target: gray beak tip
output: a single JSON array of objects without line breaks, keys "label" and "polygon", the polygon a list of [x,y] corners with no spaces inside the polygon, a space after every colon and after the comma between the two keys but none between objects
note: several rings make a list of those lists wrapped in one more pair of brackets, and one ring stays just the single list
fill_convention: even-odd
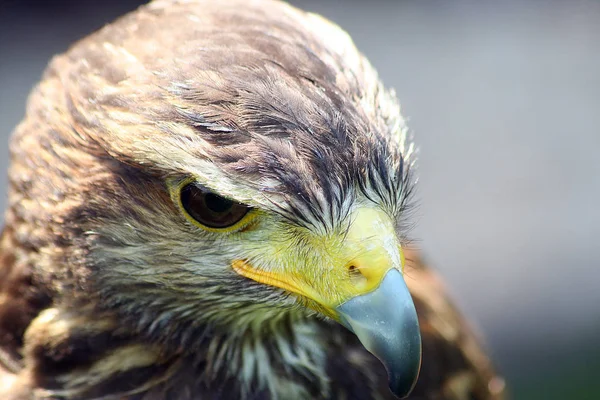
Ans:
[{"label": "gray beak tip", "polygon": [[409,395],[416,383],[420,369],[421,359],[421,339],[417,315],[411,296],[401,273],[397,270],[393,269],[386,274],[379,287],[371,292],[353,298],[337,307],[342,323],[357,336],[365,348],[377,357],[384,365],[388,373],[390,389],[397,397],[404,398]]}]

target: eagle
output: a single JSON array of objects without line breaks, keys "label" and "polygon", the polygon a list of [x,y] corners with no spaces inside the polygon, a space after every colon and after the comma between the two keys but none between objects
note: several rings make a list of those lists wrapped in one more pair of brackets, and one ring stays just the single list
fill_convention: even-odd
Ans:
[{"label": "eagle", "polygon": [[477,338],[449,298],[441,281],[410,245],[408,231],[415,187],[415,149],[393,91],[384,88],[374,69],[343,30],[319,16],[273,0],[156,0],[126,15],[73,45],[66,53],[54,57],[29,97],[25,118],[14,130],[10,146],[8,202],[0,244],[0,398],[72,400],[94,399],[165,400],[220,399],[380,399],[502,400],[505,387]]}]

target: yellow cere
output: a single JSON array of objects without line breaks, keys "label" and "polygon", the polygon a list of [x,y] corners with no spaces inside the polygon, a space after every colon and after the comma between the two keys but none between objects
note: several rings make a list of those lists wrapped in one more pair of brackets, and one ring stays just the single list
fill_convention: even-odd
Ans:
[{"label": "yellow cere", "polygon": [[277,287],[300,296],[300,300],[313,309],[335,318],[335,308],[353,297],[368,293],[378,287],[388,271],[394,268],[402,271],[404,259],[395,231],[393,222],[383,210],[375,207],[362,207],[354,210],[350,218],[351,224],[348,230],[336,234],[322,235],[305,232],[299,240],[298,235],[278,235],[276,231],[271,232],[272,239],[263,243],[269,250],[255,262],[254,260],[237,259],[232,262],[232,269],[240,275],[260,283]]}]

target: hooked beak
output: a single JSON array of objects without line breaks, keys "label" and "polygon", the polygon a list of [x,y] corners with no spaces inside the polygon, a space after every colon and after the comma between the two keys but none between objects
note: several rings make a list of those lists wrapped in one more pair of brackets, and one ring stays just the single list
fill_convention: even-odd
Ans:
[{"label": "hooked beak", "polygon": [[352,298],[336,308],[339,314],[341,323],[355,334],[368,351],[375,355],[386,367],[390,389],[399,398],[407,397],[416,384],[421,363],[421,339],[417,315],[411,296],[400,272],[393,268],[385,276],[379,287],[369,293]]}]

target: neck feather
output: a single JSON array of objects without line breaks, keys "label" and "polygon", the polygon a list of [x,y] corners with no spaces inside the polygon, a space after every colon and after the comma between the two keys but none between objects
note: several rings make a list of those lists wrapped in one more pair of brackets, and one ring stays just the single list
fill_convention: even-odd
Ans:
[{"label": "neck feather", "polygon": [[170,351],[167,346],[147,340],[121,324],[114,315],[84,308],[73,312],[54,307],[44,310],[32,321],[25,334],[23,368],[18,374],[26,378],[29,387],[38,388],[36,394],[49,397],[56,396],[67,399],[100,397],[109,395],[129,398],[144,393],[151,393],[159,398],[186,398],[185,393],[204,394],[213,398],[255,398],[258,392],[271,399],[285,398],[286,393],[297,393],[300,398],[323,397],[328,395],[325,346],[319,342],[320,329],[318,321],[288,314],[261,325],[250,325],[243,328],[212,330],[194,348]]}]

